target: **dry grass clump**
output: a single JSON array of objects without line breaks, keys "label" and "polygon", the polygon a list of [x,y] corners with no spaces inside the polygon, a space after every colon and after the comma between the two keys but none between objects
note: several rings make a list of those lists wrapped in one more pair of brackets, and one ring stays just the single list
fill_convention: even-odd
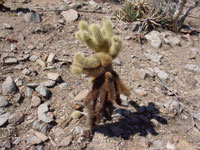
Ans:
[{"label": "dry grass clump", "polygon": [[199,2],[198,0],[196,1],[195,6],[191,6],[182,17],[180,17],[183,11],[183,9],[187,1],[188,0],[179,0],[179,2],[178,3],[174,3],[169,0],[154,0],[150,2],[149,0],[126,0],[126,1],[123,7],[117,13],[117,17],[121,20],[129,22],[136,21],[138,21],[142,22],[142,26],[143,30],[152,29],[159,27],[163,27],[171,30],[178,31],[181,27],[184,21],[190,10],[196,7]]}]

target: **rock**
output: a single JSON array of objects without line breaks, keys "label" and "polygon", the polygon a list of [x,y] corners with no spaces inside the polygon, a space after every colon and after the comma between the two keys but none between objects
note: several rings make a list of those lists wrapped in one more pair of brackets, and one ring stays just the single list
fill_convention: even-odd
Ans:
[{"label": "rock", "polygon": [[69,84],[65,82],[60,84],[59,83],[59,87],[64,90],[65,89],[67,89],[68,85]]},{"label": "rock", "polygon": [[120,128],[121,127],[116,126],[112,126],[111,129],[111,130],[115,136],[119,136],[125,131]]},{"label": "rock", "polygon": [[18,90],[18,89],[15,83],[12,78],[12,77],[9,76],[7,77],[5,82],[3,82],[2,87],[3,95],[10,95],[11,93],[11,95],[15,94]]},{"label": "rock", "polygon": [[28,136],[26,140],[27,142],[27,143],[31,145],[40,144],[42,141],[36,136],[29,136],[29,138]]},{"label": "rock", "polygon": [[28,48],[30,50],[32,50],[36,48],[36,46],[34,45],[28,45],[27,49]]},{"label": "rock", "polygon": [[141,69],[137,69],[135,72],[135,76],[140,79],[143,80],[144,80],[148,77],[153,76],[153,72],[152,72],[149,70]]},{"label": "rock", "polygon": [[177,143],[175,143],[175,148],[176,146],[175,150],[194,150],[194,147],[189,143],[187,143],[189,142],[184,139],[178,139]]},{"label": "rock", "polygon": [[176,150],[175,145],[170,141],[168,141],[166,145],[167,150]]},{"label": "rock", "polygon": [[162,60],[163,56],[156,53],[154,50],[149,49],[147,50],[146,50],[144,54],[147,58],[147,59],[159,64],[161,63],[161,58]]},{"label": "rock", "polygon": [[60,79],[60,75],[57,73],[48,73],[47,76],[48,79],[55,81],[59,81]]},{"label": "rock", "polygon": [[4,108],[0,108],[0,116],[6,112]]},{"label": "rock", "polygon": [[6,148],[11,149],[12,145],[11,146],[11,141],[8,139],[6,139],[3,143],[3,145],[2,146]]},{"label": "rock", "polygon": [[160,48],[162,44],[162,41],[160,37],[160,33],[157,31],[153,30],[153,31],[146,35],[145,34],[145,38],[149,41],[150,41],[151,46],[155,48]]},{"label": "rock", "polygon": [[41,15],[39,13],[35,12],[29,12],[24,15],[24,20],[30,23],[32,22],[36,23],[40,23],[42,20]]},{"label": "rock", "polygon": [[21,138],[20,137],[16,137],[16,138],[13,143],[14,145],[14,146],[19,144],[21,142]]},{"label": "rock", "polygon": [[143,148],[149,148],[151,144],[151,143],[147,138],[141,137],[138,143],[138,145],[139,145]]},{"label": "rock", "polygon": [[13,30],[13,28],[10,24],[4,23],[4,28],[7,29]]},{"label": "rock", "polygon": [[180,114],[182,111],[182,107],[180,103],[176,100],[172,100],[168,101],[165,105],[164,104],[165,108],[167,108],[168,112],[174,114],[172,115]]},{"label": "rock", "polygon": [[115,64],[119,66],[123,65],[122,64],[119,58],[117,58],[113,60],[113,64]]},{"label": "rock", "polygon": [[153,145],[157,148],[161,149],[164,148],[164,144],[163,141],[159,140],[157,140],[153,142]]},{"label": "rock", "polygon": [[85,99],[89,92],[89,90],[82,90],[78,93],[79,94],[75,96],[74,100],[77,101],[83,101]]},{"label": "rock", "polygon": [[40,120],[46,123],[49,123],[53,121],[53,118],[49,118],[51,117],[47,116],[47,112],[49,112],[48,104],[46,103],[42,104],[38,107],[38,116],[39,120]]},{"label": "rock", "polygon": [[33,83],[29,83],[25,86],[32,88],[37,88],[35,87],[39,86],[39,83],[35,82],[31,82]]},{"label": "rock", "polygon": [[54,87],[56,83],[56,81],[51,80],[47,80],[47,81],[40,83],[43,85],[48,88]]},{"label": "rock", "polygon": [[32,96],[31,103],[31,107],[37,107],[41,104],[41,100],[40,97],[35,94]]},{"label": "rock", "polygon": [[54,63],[55,59],[54,61],[55,56],[56,55],[52,53],[48,56],[47,63]]},{"label": "rock", "polygon": [[82,116],[81,112],[76,110],[77,111],[74,111],[71,115],[72,118],[74,119],[78,119]]},{"label": "rock", "polygon": [[48,134],[49,130],[50,132],[51,126],[51,125],[45,123],[39,120],[37,120],[33,122],[33,128],[38,130],[44,134]]},{"label": "rock", "polygon": [[193,64],[187,64],[187,66],[186,64],[184,68],[189,71],[192,71],[200,73],[200,69],[197,65]]},{"label": "rock", "polygon": [[131,36],[127,36],[126,35],[125,40],[131,40],[133,38]]},{"label": "rock", "polygon": [[78,20],[78,12],[72,9],[71,9],[67,11],[64,11],[61,13],[67,22],[71,22],[76,20],[77,18]]},{"label": "rock", "polygon": [[168,36],[169,43],[173,46],[180,46],[181,44],[181,40],[179,38],[172,36]]},{"label": "rock", "polygon": [[121,104],[121,105],[126,106],[128,106],[128,97],[126,95],[120,94]]},{"label": "rock", "polygon": [[198,85],[199,84],[200,86],[200,75],[197,75],[194,77]]},{"label": "rock", "polygon": [[23,74],[28,76],[29,74],[30,76],[31,71],[29,69],[25,68],[22,72]]},{"label": "rock", "polygon": [[16,93],[18,94],[15,94],[13,99],[15,102],[20,103],[22,98],[20,93]]},{"label": "rock", "polygon": [[35,55],[31,55],[33,56],[30,56],[29,60],[33,62],[35,62],[39,57]]},{"label": "rock", "polygon": [[27,87],[25,92],[25,96],[29,98],[32,98],[33,93],[33,89],[28,87]]},{"label": "rock", "polygon": [[200,112],[198,112],[194,114],[193,117],[198,120],[200,121]]},{"label": "rock", "polygon": [[9,104],[6,96],[0,96],[0,107],[4,107],[8,105]]},{"label": "rock", "polygon": [[15,58],[8,58],[5,60],[5,64],[10,65],[14,64],[18,64],[18,60]]},{"label": "rock", "polygon": [[50,97],[50,92],[44,85],[40,84],[35,90],[42,96],[48,98]]},{"label": "rock", "polygon": [[11,44],[11,51],[13,52],[17,52],[17,46],[15,44]]},{"label": "rock", "polygon": [[8,120],[10,115],[9,111],[8,113],[6,113],[0,116],[0,127],[4,125]]},{"label": "rock", "polygon": [[48,140],[48,137],[45,135],[43,133],[32,130],[32,131],[40,140],[44,142]]},{"label": "rock", "polygon": [[158,76],[161,80],[165,80],[169,79],[169,75],[164,71],[163,71],[158,68],[154,68],[155,71]]},{"label": "rock", "polygon": [[16,65],[14,68],[17,70],[21,70],[25,68],[25,66],[20,64]]},{"label": "rock", "polygon": [[148,94],[145,89],[137,89],[134,91],[137,95],[142,96],[147,96]]},{"label": "rock", "polygon": [[65,146],[63,147],[71,145],[72,141],[73,140],[72,135],[70,135],[66,137],[60,142],[59,146]]},{"label": "rock", "polygon": [[199,53],[199,49],[195,48],[191,48],[187,55],[188,59],[195,59]]},{"label": "rock", "polygon": [[24,54],[23,60],[28,60],[30,58],[30,54],[26,54],[25,56]]},{"label": "rock", "polygon": [[13,124],[11,125],[15,126],[19,124],[23,121],[24,117],[24,114],[22,112],[18,111],[10,115],[8,120],[9,124]]},{"label": "rock", "polygon": [[46,68],[46,63],[40,59],[38,59],[36,60],[36,64],[37,64],[44,68],[45,66]]}]

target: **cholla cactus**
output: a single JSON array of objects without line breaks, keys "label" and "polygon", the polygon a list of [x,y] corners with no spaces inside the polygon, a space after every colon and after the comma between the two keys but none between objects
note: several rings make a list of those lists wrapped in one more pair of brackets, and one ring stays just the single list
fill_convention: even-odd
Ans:
[{"label": "cholla cactus", "polygon": [[86,58],[81,54],[79,53],[75,54],[73,63],[72,68],[72,72],[76,74],[79,74],[84,73],[88,75],[93,78],[95,78],[107,71],[113,70],[112,69],[112,60],[117,57],[120,51],[121,46],[121,42],[120,39],[113,34],[112,25],[110,21],[106,20],[106,22],[105,20],[102,28],[101,28],[96,24],[91,24],[88,28],[88,24],[84,21],[79,22],[79,30],[76,34],[76,37],[83,42],[90,48],[96,52],[92,57]]},{"label": "cholla cactus", "polygon": [[113,34],[112,26],[111,21],[105,20],[102,29],[96,24],[92,24],[88,26],[87,22],[81,21],[79,25],[79,30],[76,34],[76,37],[87,45],[88,47],[96,52],[95,54],[91,56],[86,58],[81,53],[76,53],[73,60],[72,68],[72,72],[76,74],[81,74],[83,73],[88,75],[93,79],[92,86],[92,90],[88,94],[85,100],[85,105],[88,109],[88,118],[91,132],[94,129],[95,125],[99,123],[104,115],[107,119],[111,119],[111,115],[113,110],[113,103],[121,104],[120,95],[121,94],[128,96],[130,95],[129,90],[124,86],[119,77],[117,73],[113,70],[112,65],[112,60],[118,56],[121,47],[121,43],[120,39]]}]

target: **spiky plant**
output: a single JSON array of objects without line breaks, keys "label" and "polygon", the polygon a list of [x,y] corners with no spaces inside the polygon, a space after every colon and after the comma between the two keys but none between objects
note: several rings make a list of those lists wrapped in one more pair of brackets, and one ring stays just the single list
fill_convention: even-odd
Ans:
[{"label": "spiky plant", "polygon": [[73,60],[72,68],[72,72],[76,74],[86,74],[92,78],[92,89],[87,96],[85,100],[85,105],[88,109],[88,119],[90,127],[90,131],[94,130],[95,125],[101,121],[102,117],[111,118],[113,107],[113,103],[121,104],[120,95],[121,93],[127,96],[130,94],[128,89],[124,86],[116,72],[113,69],[112,64],[112,60],[117,57],[120,51],[121,47],[121,40],[114,35],[112,27],[111,21],[106,20],[101,28],[99,25],[95,24],[88,25],[86,22],[82,21],[79,24],[79,30],[76,34],[77,38],[84,43],[91,49],[95,51],[96,53],[89,57],[84,57],[81,53],[76,53]]}]

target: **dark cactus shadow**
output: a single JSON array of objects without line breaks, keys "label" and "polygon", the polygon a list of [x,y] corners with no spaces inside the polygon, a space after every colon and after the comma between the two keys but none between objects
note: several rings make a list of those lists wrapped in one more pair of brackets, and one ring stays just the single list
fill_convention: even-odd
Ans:
[{"label": "dark cactus shadow", "polygon": [[136,134],[138,134],[141,136],[147,136],[147,134],[151,134],[155,136],[159,134],[155,131],[155,123],[152,122],[152,119],[154,119],[154,122],[158,122],[157,123],[159,127],[159,124],[167,124],[167,120],[161,116],[160,117],[159,110],[156,108],[154,103],[149,103],[148,106],[140,106],[136,103],[134,101],[130,101],[130,105],[136,109],[137,110],[136,112],[132,112],[128,110],[124,109],[116,109],[113,118],[118,117],[119,117],[119,121],[112,123],[107,123],[100,125],[96,126],[95,132],[101,133],[109,137],[120,137],[126,140],[127,140],[132,136]]}]

